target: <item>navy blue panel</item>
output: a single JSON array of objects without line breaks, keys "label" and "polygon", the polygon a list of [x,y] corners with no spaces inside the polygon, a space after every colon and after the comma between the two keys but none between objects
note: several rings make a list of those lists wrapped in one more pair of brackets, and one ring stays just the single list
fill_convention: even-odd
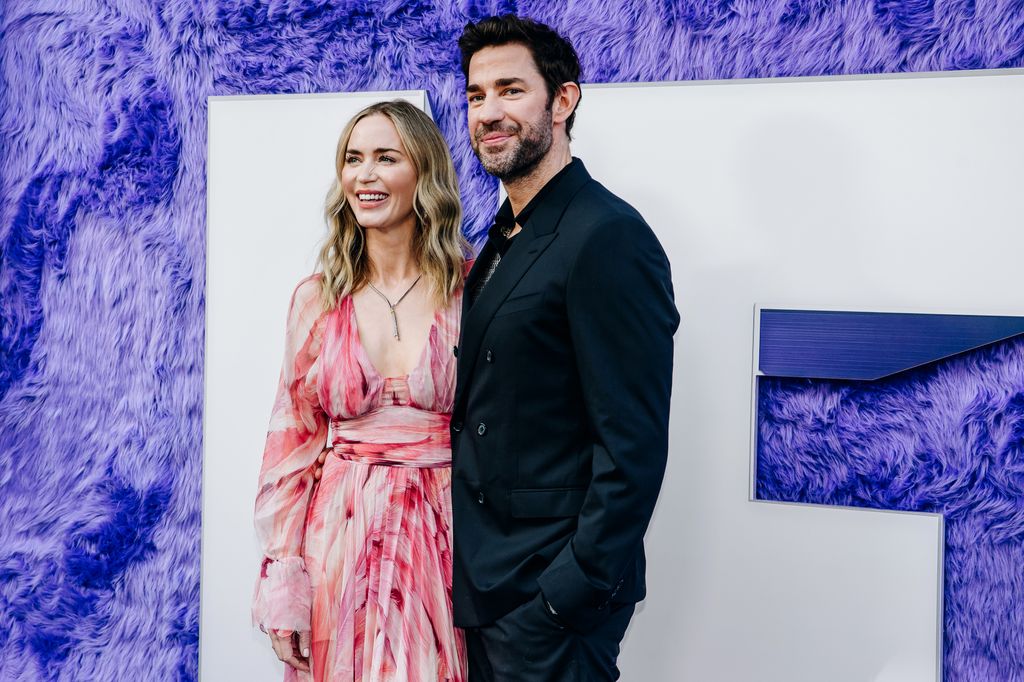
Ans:
[{"label": "navy blue panel", "polygon": [[1024,333],[1024,317],[924,314],[762,309],[760,313],[759,370],[766,376],[861,380],[873,380]]}]

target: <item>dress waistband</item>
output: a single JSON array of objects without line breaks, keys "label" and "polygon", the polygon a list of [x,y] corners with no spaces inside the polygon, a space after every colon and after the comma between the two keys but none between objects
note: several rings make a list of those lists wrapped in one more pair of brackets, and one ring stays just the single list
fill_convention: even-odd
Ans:
[{"label": "dress waistband", "polygon": [[385,406],[356,418],[331,420],[331,442],[334,453],[345,460],[367,464],[421,468],[447,467],[451,465],[450,414],[423,410],[408,406]]}]

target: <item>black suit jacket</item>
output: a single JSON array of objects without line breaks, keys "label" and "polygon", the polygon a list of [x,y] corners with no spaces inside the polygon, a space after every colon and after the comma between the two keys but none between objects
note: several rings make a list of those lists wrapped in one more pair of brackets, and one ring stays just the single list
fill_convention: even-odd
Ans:
[{"label": "black suit jacket", "polygon": [[[591,178],[577,159],[533,211],[474,305],[464,296],[455,403],[452,415],[454,548],[453,600],[456,626],[468,627],[489,624],[541,591],[565,624],[584,632],[601,623],[612,601],[635,602],[645,597],[643,537],[655,505],[666,462],[674,332],[680,321],[673,300],[669,263],[656,237],[639,213]],[[487,245],[468,277],[466,288],[470,292],[492,256]]]}]

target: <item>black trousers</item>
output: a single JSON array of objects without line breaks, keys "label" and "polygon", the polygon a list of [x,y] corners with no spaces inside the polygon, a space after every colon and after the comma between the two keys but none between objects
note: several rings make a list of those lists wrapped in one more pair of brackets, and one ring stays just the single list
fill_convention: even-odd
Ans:
[{"label": "black trousers", "polygon": [[616,663],[620,643],[635,609],[632,603],[613,605],[607,620],[593,631],[583,634],[561,626],[547,610],[540,595],[489,625],[465,630],[469,667],[469,682],[610,682],[620,678]]}]

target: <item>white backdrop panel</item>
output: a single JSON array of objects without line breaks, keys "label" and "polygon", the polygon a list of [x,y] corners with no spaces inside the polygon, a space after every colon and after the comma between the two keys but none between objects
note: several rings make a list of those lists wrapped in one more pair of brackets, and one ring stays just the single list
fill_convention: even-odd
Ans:
[{"label": "white backdrop panel", "polygon": [[203,519],[200,675],[206,681],[280,682],[283,668],[271,651],[268,638],[250,625],[249,607],[261,554],[255,539],[252,514],[263,447],[283,355],[285,322],[290,296],[299,280],[313,272],[318,246],[326,231],[322,210],[334,172],[335,145],[346,122],[362,108],[380,100],[402,98],[427,111],[426,93],[417,91],[296,96],[212,97],[209,101],[206,381],[203,493]]},{"label": "white backdrop panel", "polygon": [[657,232],[671,260],[682,325],[677,336],[669,470],[649,538],[649,594],[627,636],[620,661],[624,680],[662,680],[790,682],[931,682],[940,678],[941,519],[935,516],[749,502],[753,310],[755,303],[801,307],[1023,314],[1018,265],[1024,245],[1018,192],[1024,175],[1024,74],[981,72],[961,75],[758,81],[585,87],[572,147],[594,176],[637,207]]},{"label": "white backdrop panel", "polygon": [[[648,541],[650,598],[642,605],[623,646],[623,680],[930,682],[938,678],[941,522],[930,516],[748,502],[751,346],[754,304],[1024,314],[1015,272],[1024,241],[1016,198],[1024,170],[1024,132],[1017,122],[1024,107],[1024,75],[1007,72],[954,76],[586,87],[573,147],[596,177],[639,208],[658,233],[672,260],[682,323],[677,342],[670,467]],[[266,425],[277,381],[288,298],[296,281],[311,271],[323,226],[320,210],[332,173],[334,143],[347,117],[364,105],[399,93],[315,97],[210,99],[207,374],[204,488],[201,671],[203,679],[279,680],[280,670],[263,635],[249,629],[248,606],[259,556],[250,516]],[[425,107],[424,93],[404,93],[407,99]]]}]

